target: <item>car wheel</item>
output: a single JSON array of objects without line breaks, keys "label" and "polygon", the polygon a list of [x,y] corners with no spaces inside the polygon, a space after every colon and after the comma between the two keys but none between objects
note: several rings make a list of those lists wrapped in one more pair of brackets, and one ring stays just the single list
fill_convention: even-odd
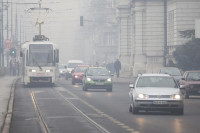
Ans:
[{"label": "car wheel", "polygon": [[72,85],[75,85],[75,83],[72,79]]},{"label": "car wheel", "polygon": [[68,77],[64,78],[67,80],[68,80]]},{"label": "car wheel", "polygon": [[133,103],[132,105],[132,113],[134,114],[138,114],[139,111],[138,108],[135,107]]}]

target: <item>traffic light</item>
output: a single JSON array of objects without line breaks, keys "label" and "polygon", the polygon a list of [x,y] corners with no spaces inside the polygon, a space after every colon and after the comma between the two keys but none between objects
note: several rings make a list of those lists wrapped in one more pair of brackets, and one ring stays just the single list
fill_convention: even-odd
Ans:
[{"label": "traffic light", "polygon": [[80,26],[83,26],[84,25],[83,20],[83,16],[80,16]]},{"label": "traffic light", "polygon": [[16,57],[16,49],[15,48],[11,48],[10,51],[10,56],[15,57]]}]

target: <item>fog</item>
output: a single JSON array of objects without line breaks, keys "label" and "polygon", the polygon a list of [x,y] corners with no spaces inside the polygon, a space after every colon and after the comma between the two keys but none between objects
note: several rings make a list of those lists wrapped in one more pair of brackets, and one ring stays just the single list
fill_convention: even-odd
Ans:
[{"label": "fog", "polygon": [[[40,19],[44,20],[44,24],[42,24],[42,35],[44,35],[49,38],[52,42],[56,43],[58,47],[60,50],[60,63],[66,63],[70,59],[79,59],[84,60],[83,55],[79,54],[77,54],[77,49],[79,49],[78,44],[77,46],[78,40],[76,40],[76,38],[79,34],[80,24],[80,5],[79,0],[42,0],[41,3],[41,7],[44,8],[49,8],[49,10],[47,14],[45,11],[41,12],[31,10],[31,8],[38,8],[40,4],[18,4],[20,3],[38,3],[38,1],[37,0],[33,1],[27,0],[20,0],[20,2],[16,0],[15,1],[13,0],[13,3],[17,3],[17,4],[13,4],[13,10],[17,10],[13,12],[13,19],[16,15],[16,11],[17,11],[18,21],[18,27],[20,27],[20,22],[21,24],[21,29],[17,29],[22,31],[20,31],[21,35],[19,33],[18,38],[21,38],[21,42],[27,41],[31,41],[34,35],[39,34],[39,29],[37,24],[36,26],[36,22],[37,18],[42,18]],[[48,15],[45,17],[43,16]]]}]

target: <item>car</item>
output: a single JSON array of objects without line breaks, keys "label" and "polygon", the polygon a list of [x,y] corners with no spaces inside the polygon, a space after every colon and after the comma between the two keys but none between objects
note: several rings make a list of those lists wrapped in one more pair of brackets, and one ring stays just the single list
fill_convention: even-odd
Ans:
[{"label": "car", "polygon": [[182,73],[179,68],[175,67],[162,67],[164,68],[160,68],[159,73],[164,74],[168,74],[174,77],[177,83],[179,83],[179,81],[182,77]]},{"label": "car", "polygon": [[82,81],[83,75],[85,71],[89,66],[90,65],[78,65],[74,70],[72,73],[72,85],[76,84],[77,83],[82,83]]},{"label": "car", "polygon": [[192,71],[185,71],[184,75],[183,73],[183,77],[180,81],[180,87],[184,90],[182,91],[186,99],[188,99],[190,95],[200,95],[200,70],[192,70],[194,71],[190,70]]},{"label": "car", "polygon": [[105,67],[89,67],[85,72],[83,78],[83,91],[87,91],[89,89],[105,89],[109,92],[112,92],[113,85],[112,80],[112,76],[109,72]]},{"label": "car", "polygon": [[59,72],[59,77],[65,77],[67,70],[67,65],[65,64],[61,64],[58,66]]},{"label": "car", "polygon": [[79,60],[69,60],[67,64],[67,70],[65,78],[67,80],[72,77],[72,73],[71,73],[77,65],[79,65],[83,64],[83,61]]},{"label": "car", "polygon": [[129,112],[131,112],[135,114],[139,113],[140,110],[151,111],[169,111],[173,113],[183,115],[184,111],[184,107],[183,96],[179,87],[173,77],[167,74],[140,74],[136,79],[135,84],[130,84],[129,86],[130,90],[129,95],[130,99],[130,103]]}]

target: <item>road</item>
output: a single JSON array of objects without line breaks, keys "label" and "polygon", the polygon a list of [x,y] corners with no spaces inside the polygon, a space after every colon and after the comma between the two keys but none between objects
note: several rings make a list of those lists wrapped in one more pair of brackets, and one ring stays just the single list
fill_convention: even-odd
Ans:
[{"label": "road", "polygon": [[19,81],[16,86],[15,93],[14,107],[10,133],[39,133],[43,132],[58,133],[125,133],[199,133],[200,129],[199,123],[200,119],[200,97],[195,97],[185,100],[185,112],[183,116],[173,115],[167,112],[141,112],[136,115],[134,115],[128,111],[129,107],[129,102],[128,91],[129,93],[128,83],[114,83],[113,92],[107,92],[103,90],[90,90],[87,92],[82,91],[82,87],[81,84],[71,85],[71,80],[60,79],[55,87],[48,87],[48,86],[25,88]]}]

